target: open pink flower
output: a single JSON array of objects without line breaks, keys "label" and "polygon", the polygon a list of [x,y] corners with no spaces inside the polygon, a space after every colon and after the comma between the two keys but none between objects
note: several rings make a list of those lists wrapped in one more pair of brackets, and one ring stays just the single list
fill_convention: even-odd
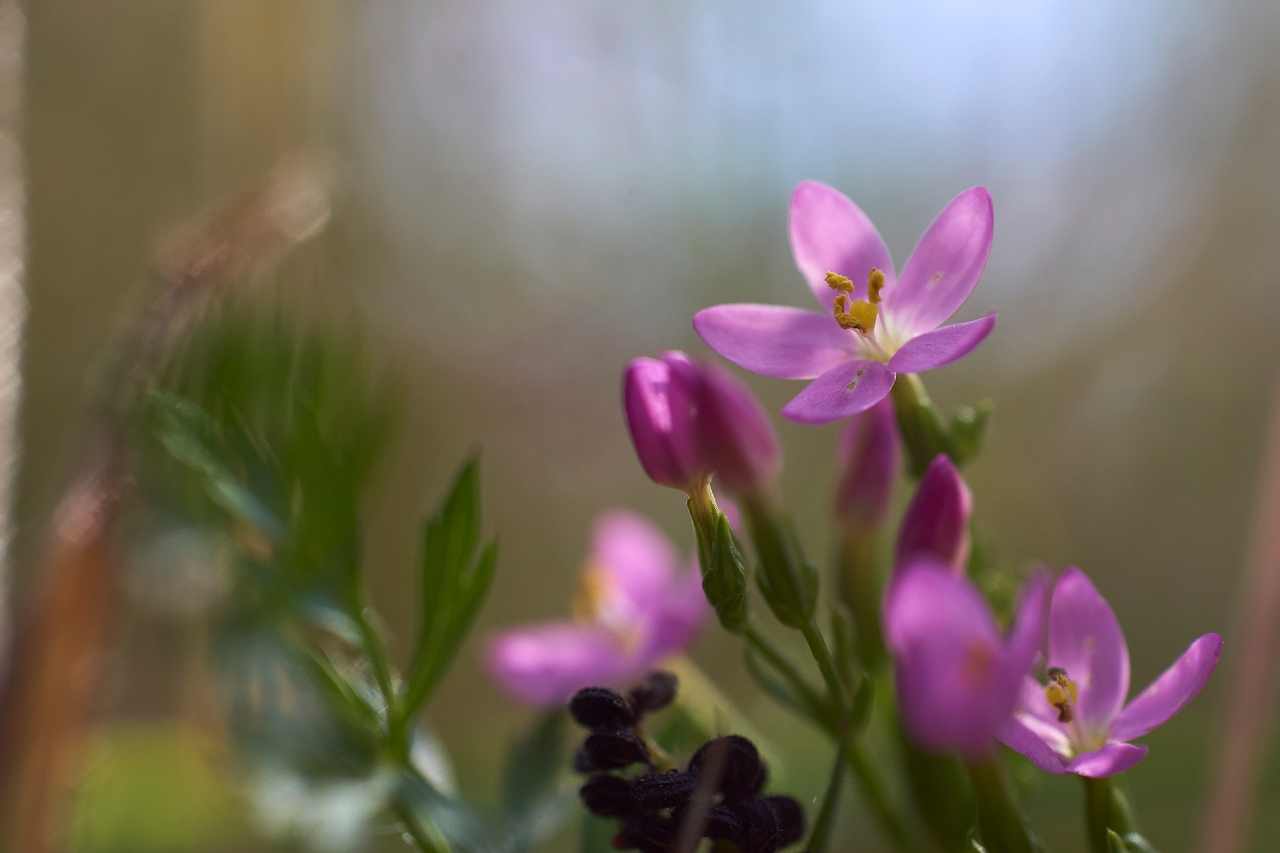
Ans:
[{"label": "open pink flower", "polygon": [[639,677],[660,661],[685,650],[691,644],[709,608],[702,591],[700,574],[692,560],[682,571],[675,548],[661,531],[641,516],[627,511],[612,511],[597,519],[591,548],[573,604],[574,619],[519,628],[495,636],[488,644],[485,661],[491,676],[510,693],[527,703],[548,707],[562,704],[581,687],[618,685]]},{"label": "open pink flower", "polygon": [[968,323],[942,326],[966,301],[981,275],[990,250],[994,225],[991,199],[985,187],[970,188],[956,197],[930,225],[897,278],[891,257],[873,224],[853,202],[836,190],[813,180],[798,184],[791,201],[790,236],[796,263],[825,311],[816,312],[783,306],[733,303],[705,309],[694,317],[694,327],[712,349],[742,368],[774,378],[815,380],[781,410],[784,416],[801,423],[824,424],[867,409],[888,394],[898,373],[914,373],[949,364],[973,350],[994,328],[996,313]]},{"label": "open pink flower", "polygon": [[1004,637],[986,601],[974,584],[931,555],[918,553],[898,566],[885,598],[883,616],[886,642],[895,659],[895,679],[904,727],[923,748],[936,751],[957,750],[972,760],[982,760],[994,747],[997,730],[1015,709],[1020,685],[1032,665],[1043,640],[1045,602],[1049,584],[1047,576],[1034,576],[1023,590],[1012,629]]},{"label": "open pink flower", "polygon": [[1043,687],[1030,678],[1024,679],[1017,713],[1007,721],[996,736],[1047,772],[1100,778],[1123,772],[1137,763],[1148,751],[1146,747],[1127,742],[1149,733],[1184,708],[1202,690],[1218,661],[1223,639],[1213,632],[1198,638],[1180,658],[1129,704],[1124,704],[1129,688],[1130,666],[1126,642],[1112,610],[1083,572],[1073,567],[1066,570],[1054,590],[1049,618],[1048,647],[1049,685]]}]

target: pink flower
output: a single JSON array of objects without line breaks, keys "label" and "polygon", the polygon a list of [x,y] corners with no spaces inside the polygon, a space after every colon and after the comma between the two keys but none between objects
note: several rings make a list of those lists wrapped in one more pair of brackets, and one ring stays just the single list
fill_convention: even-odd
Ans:
[{"label": "pink flower", "polygon": [[597,519],[591,550],[583,570],[580,587],[573,604],[574,619],[520,628],[494,636],[488,645],[484,663],[495,681],[520,700],[539,706],[559,706],[581,687],[618,685],[636,679],[664,659],[682,652],[691,644],[709,608],[702,592],[700,573],[692,565],[681,571],[676,550],[662,532],[641,516],[627,511],[613,511]]},{"label": "pink flower", "polygon": [[837,519],[846,530],[860,532],[877,530],[884,525],[892,500],[894,487],[900,475],[902,450],[893,405],[886,398],[865,411],[852,416],[842,432],[837,452],[837,463],[841,474],[834,501]]},{"label": "pink flower", "polygon": [[993,614],[977,587],[934,557],[920,555],[900,565],[886,595],[883,614],[886,640],[895,660],[895,680],[903,725],[921,747],[935,751],[957,750],[975,761],[989,755],[998,729],[1015,709],[1020,687],[1042,643],[1049,578],[1042,576],[1031,578],[1020,597],[1015,622],[1007,636],[1002,636]]},{"label": "pink flower", "polygon": [[972,494],[948,456],[940,453],[928,467],[904,515],[900,528],[897,548],[896,561],[900,563],[914,554],[923,553],[932,554],[943,560],[956,572],[963,574],[969,553],[968,523],[972,510]]},{"label": "pink flower", "polygon": [[1130,769],[1148,752],[1147,747],[1127,743],[1152,731],[1184,708],[1203,688],[1218,662],[1223,640],[1212,632],[1197,639],[1178,660],[1126,706],[1130,671],[1127,644],[1112,610],[1083,572],[1073,567],[1066,570],[1054,589],[1049,617],[1048,648],[1049,684],[1046,688],[1025,677],[1017,713],[1005,723],[997,738],[1048,772],[1102,778]]},{"label": "pink flower", "polygon": [[624,408],[628,425],[641,464],[654,482],[691,492],[714,473],[727,490],[739,493],[752,492],[766,487],[776,480],[781,464],[781,445],[763,407],[742,381],[716,365],[695,362],[682,352],[665,352],[661,361],[647,358],[632,359],[624,374]]},{"label": "pink flower", "polygon": [[899,372],[914,373],[949,364],[973,350],[994,328],[996,313],[968,323],[942,326],[969,297],[985,266],[993,235],[993,208],[987,189],[979,187],[963,191],[938,216],[920,240],[898,278],[887,248],[867,216],[843,194],[819,182],[807,181],[797,186],[791,200],[790,235],[796,263],[825,311],[813,312],[791,307],[754,304],[729,304],[705,309],[694,317],[694,327],[713,350],[744,369],[775,378],[815,380],[781,410],[784,416],[801,423],[823,424],[866,410],[888,394]]}]

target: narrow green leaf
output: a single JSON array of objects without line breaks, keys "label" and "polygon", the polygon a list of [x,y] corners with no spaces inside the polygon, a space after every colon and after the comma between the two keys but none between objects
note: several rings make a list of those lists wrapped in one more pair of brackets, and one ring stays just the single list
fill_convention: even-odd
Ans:
[{"label": "narrow green leaf", "polygon": [[1126,853],[1159,853],[1153,845],[1143,836],[1135,831],[1123,834],[1123,839],[1128,849]]},{"label": "narrow green leaf", "polygon": [[1107,829],[1107,843],[1109,853],[1129,853],[1123,841],[1118,833],[1111,829]]},{"label": "narrow green leaf", "polygon": [[543,714],[525,735],[514,743],[508,752],[503,782],[503,812],[511,853],[519,853],[534,847],[558,829],[568,815],[574,801],[576,785],[569,784],[564,771],[568,764],[567,714],[563,709]]}]

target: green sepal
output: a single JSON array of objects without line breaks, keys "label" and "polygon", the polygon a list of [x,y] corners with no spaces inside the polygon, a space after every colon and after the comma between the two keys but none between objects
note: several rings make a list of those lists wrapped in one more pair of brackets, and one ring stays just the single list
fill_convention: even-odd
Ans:
[{"label": "green sepal", "polygon": [[982,449],[985,433],[994,404],[990,399],[984,399],[975,407],[961,406],[950,419],[949,430],[950,455],[957,466],[961,466],[978,455]]},{"label": "green sepal", "polygon": [[1126,849],[1125,845],[1119,834],[1108,828],[1107,835],[1108,853],[1130,853]]},{"label": "green sepal", "polygon": [[767,604],[781,623],[791,628],[800,629],[808,625],[813,615],[818,593],[818,571],[803,554],[799,541],[789,518],[780,510],[775,509],[758,500],[748,500],[747,507],[750,530],[759,561],[756,577],[757,584]]},{"label": "green sepal", "polygon": [[745,627],[747,619],[747,595],[746,562],[741,546],[724,513],[720,512],[716,521],[715,533],[710,552],[710,570],[704,573],[702,584],[705,596],[715,609],[721,625],[732,633],[740,633]]},{"label": "green sepal", "polygon": [[1160,853],[1146,838],[1136,831],[1124,833],[1122,837],[1127,849],[1126,853]]}]

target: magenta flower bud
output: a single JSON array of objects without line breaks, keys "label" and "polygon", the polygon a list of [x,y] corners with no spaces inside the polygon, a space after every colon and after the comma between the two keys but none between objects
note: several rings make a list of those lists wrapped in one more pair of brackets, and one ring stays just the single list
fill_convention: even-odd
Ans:
[{"label": "magenta flower bud", "polygon": [[683,370],[672,370],[672,365],[686,365],[696,373],[696,369],[684,354],[670,353],[661,361],[648,358],[633,359],[624,371],[623,400],[628,427],[639,459],[647,475],[656,483],[689,492],[707,473],[695,431],[693,389],[689,385],[689,373]]},{"label": "magenta flower bud", "polygon": [[1011,629],[1003,635],[983,595],[968,579],[958,576],[932,556],[919,555],[900,565],[885,597],[883,613],[885,638],[895,660],[895,681],[903,725],[920,746],[931,751],[958,751],[971,760],[980,761],[989,755],[1017,705],[1022,686],[1043,643],[1049,579],[1044,573],[1031,578],[1022,592]]},{"label": "magenta flower bud", "polygon": [[948,564],[954,571],[962,573],[968,558],[969,547],[968,524],[972,509],[972,494],[953,464],[945,454],[940,454],[929,466],[902,520],[897,546],[896,563],[900,564],[917,554],[932,554]]},{"label": "magenta flower bud", "polygon": [[902,449],[892,402],[887,397],[869,409],[849,418],[840,438],[837,453],[840,478],[835,497],[835,510],[838,521],[850,532],[874,531],[884,526],[901,466]]},{"label": "magenta flower bud", "polygon": [[[703,457],[726,490],[740,494],[757,492],[770,486],[777,478],[781,465],[780,442],[763,406],[742,381],[716,365],[689,366],[699,374],[695,392],[697,429]],[[679,369],[675,362],[671,362],[673,373]]]}]

